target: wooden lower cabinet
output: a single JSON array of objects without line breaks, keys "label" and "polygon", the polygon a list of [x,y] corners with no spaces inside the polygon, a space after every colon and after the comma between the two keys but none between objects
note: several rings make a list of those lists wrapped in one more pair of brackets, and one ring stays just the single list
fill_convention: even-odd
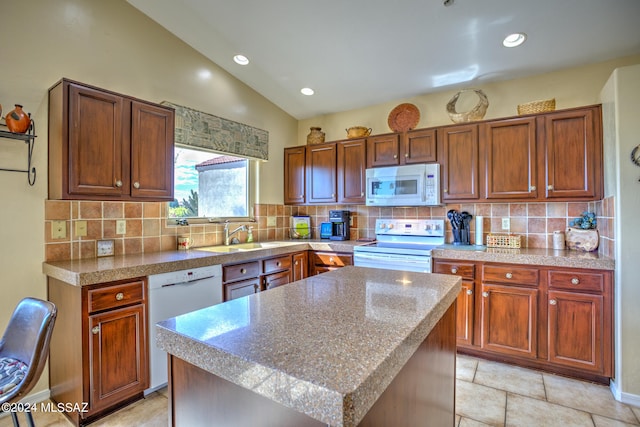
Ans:
[{"label": "wooden lower cabinet", "polygon": [[292,281],[296,281],[301,280],[308,277],[308,254],[307,250],[302,252],[294,253],[292,256],[292,260],[293,264],[292,269]]},{"label": "wooden lower cabinet", "polygon": [[310,252],[309,261],[309,267],[310,275],[315,275],[327,272],[349,265],[353,265],[353,255],[349,253],[329,252],[321,251]]},{"label": "wooden lower cabinet", "polygon": [[231,283],[224,283],[224,301],[227,301],[257,293],[260,291],[260,279],[257,277],[249,279]]},{"label": "wooden lower cabinet", "polygon": [[527,288],[507,285],[483,284],[482,283],[482,332],[481,345],[483,349],[508,354],[531,358],[537,358],[537,307],[538,289]]},{"label": "wooden lower cabinet", "polygon": [[613,272],[611,271],[442,259],[434,259],[433,273],[460,275],[463,280],[463,288],[457,299],[457,346],[459,352],[600,382],[607,384],[613,373]]},{"label": "wooden lower cabinet", "polygon": [[58,307],[58,317],[51,341],[49,368],[49,380],[52,400],[57,403],[75,403],[86,411],[64,412],[76,426],[88,423],[105,415],[114,409],[142,397],[144,391],[148,386],[147,309],[146,279],[140,279],[85,286],[72,285],[48,277],[48,299]]}]

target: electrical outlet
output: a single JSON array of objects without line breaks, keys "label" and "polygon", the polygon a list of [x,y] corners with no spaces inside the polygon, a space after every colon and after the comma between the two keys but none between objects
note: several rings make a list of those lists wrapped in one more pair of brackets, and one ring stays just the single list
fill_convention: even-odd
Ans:
[{"label": "electrical outlet", "polygon": [[509,230],[510,228],[510,218],[502,218],[502,230]]},{"label": "electrical outlet", "polygon": [[75,236],[78,237],[83,237],[87,236],[87,221],[81,220],[77,220],[79,221],[75,221]]},{"label": "electrical outlet", "polygon": [[121,234],[126,234],[126,220],[117,220],[116,223],[116,234],[123,235]]},{"label": "electrical outlet", "polygon": [[270,227],[275,227],[277,224],[277,218],[274,216],[267,216],[267,226]]},{"label": "electrical outlet", "polygon": [[51,224],[51,238],[54,239],[61,239],[66,238],[66,221],[60,220],[62,221],[52,221]]}]

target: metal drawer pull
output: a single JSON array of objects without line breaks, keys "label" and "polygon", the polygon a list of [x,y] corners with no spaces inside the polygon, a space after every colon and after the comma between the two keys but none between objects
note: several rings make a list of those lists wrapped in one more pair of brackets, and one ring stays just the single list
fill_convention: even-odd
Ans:
[{"label": "metal drawer pull", "polygon": [[247,270],[245,268],[241,268],[240,271],[241,274],[246,274]]},{"label": "metal drawer pull", "polygon": [[297,266],[299,263],[298,261],[294,261],[296,262],[293,264]]},{"label": "metal drawer pull", "polygon": [[407,153],[406,152],[404,156],[406,157],[404,158],[407,158],[409,157],[409,154]]},{"label": "metal drawer pull", "polygon": [[549,190],[553,190],[554,189],[553,185],[548,185],[547,188]]},{"label": "metal drawer pull", "polygon": [[482,291],[482,296],[486,298],[487,297],[489,296],[489,292],[485,292],[487,291],[483,292]]},{"label": "metal drawer pull", "polygon": [[577,278],[575,277],[571,279],[571,283],[574,285],[578,285],[580,284],[580,280]]},{"label": "metal drawer pull", "polygon": [[115,186],[119,188],[122,187],[123,184],[121,180],[117,180],[115,183]]},{"label": "metal drawer pull", "polygon": [[550,305],[556,305],[557,303],[558,302],[554,299],[552,299],[549,301]]},{"label": "metal drawer pull", "polygon": [[134,182],[134,184],[133,185],[135,189],[139,189],[140,187],[140,186],[139,182]]},{"label": "metal drawer pull", "polygon": [[393,157],[395,159],[399,158],[398,157],[397,154],[394,154]]},{"label": "metal drawer pull", "polygon": [[536,190],[536,186],[530,186],[530,191],[535,191]]},{"label": "metal drawer pull", "polygon": [[513,277],[512,273],[509,272],[505,274],[505,276],[507,279],[511,279]]},{"label": "metal drawer pull", "polygon": [[329,260],[330,263],[333,263],[334,262],[334,258],[332,257],[330,257]]},{"label": "metal drawer pull", "polygon": [[469,288],[466,292],[467,295],[472,295],[473,293],[474,292],[470,289]]},{"label": "metal drawer pull", "polygon": [[121,292],[120,292],[115,295],[115,299],[118,301],[120,301],[124,299],[124,294]]},{"label": "metal drawer pull", "polygon": [[95,335],[99,333],[100,331],[100,327],[98,326],[96,326],[92,328],[91,332]]},{"label": "metal drawer pull", "polygon": [[281,266],[281,262],[279,260],[277,263],[276,261],[276,266],[279,267]]},{"label": "metal drawer pull", "polygon": [[454,268],[451,268],[451,272],[452,274],[456,274],[458,270],[456,267],[452,267]]}]

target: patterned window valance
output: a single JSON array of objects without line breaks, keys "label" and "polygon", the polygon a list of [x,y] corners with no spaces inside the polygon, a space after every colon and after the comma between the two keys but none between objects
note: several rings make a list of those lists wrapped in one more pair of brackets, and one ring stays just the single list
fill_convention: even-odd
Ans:
[{"label": "patterned window valance", "polygon": [[268,160],[268,132],[264,130],[202,112],[186,107],[164,101],[160,104],[175,108],[175,143],[209,149],[219,152],[232,154],[264,160]]}]

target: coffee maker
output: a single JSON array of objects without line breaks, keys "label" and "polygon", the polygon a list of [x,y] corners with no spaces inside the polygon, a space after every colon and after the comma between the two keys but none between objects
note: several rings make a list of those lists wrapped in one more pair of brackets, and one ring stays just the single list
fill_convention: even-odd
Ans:
[{"label": "coffee maker", "polygon": [[330,240],[350,240],[350,212],[347,210],[329,210],[329,218],[331,225],[331,233]]}]

